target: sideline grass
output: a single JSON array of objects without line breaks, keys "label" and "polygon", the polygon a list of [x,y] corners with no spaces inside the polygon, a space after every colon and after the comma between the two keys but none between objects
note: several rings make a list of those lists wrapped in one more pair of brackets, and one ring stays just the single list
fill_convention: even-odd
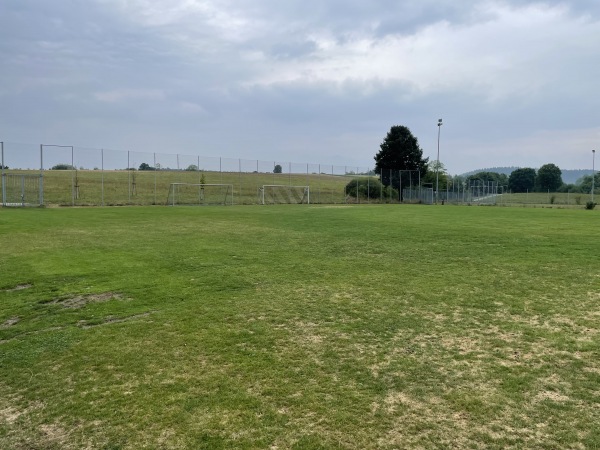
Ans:
[{"label": "sideline grass", "polygon": [[362,207],[281,207],[129,208],[0,210],[0,448],[32,449],[245,448],[596,448],[600,446],[600,325],[600,279],[598,268],[597,212],[553,209],[371,205]]}]

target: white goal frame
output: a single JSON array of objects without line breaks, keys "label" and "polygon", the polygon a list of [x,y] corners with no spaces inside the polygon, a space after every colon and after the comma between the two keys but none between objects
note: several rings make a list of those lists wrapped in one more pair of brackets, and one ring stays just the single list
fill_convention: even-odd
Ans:
[{"label": "white goal frame", "polygon": [[[167,205],[174,206],[178,204],[176,201],[177,188],[180,186],[191,187],[198,187],[197,202],[182,203],[185,205],[206,205],[208,204],[233,205],[233,184],[218,184],[196,183],[189,183],[177,182],[175,183],[170,183],[167,201]],[[221,187],[225,191],[218,194],[223,196],[222,201],[210,203],[206,203],[205,194],[206,187]]]},{"label": "white goal frame", "polygon": [[263,205],[265,205],[265,190],[270,188],[274,188],[287,189],[289,193],[290,189],[302,189],[303,195],[298,203],[301,204],[303,203],[310,204],[310,185],[299,186],[295,185],[296,186],[288,185],[263,185],[259,188],[258,197],[258,202]]}]

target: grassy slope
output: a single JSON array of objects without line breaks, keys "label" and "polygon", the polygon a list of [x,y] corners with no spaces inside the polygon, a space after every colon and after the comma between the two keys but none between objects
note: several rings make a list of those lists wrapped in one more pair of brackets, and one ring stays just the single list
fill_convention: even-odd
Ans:
[{"label": "grassy slope", "polygon": [[[599,447],[600,317],[600,281],[595,264],[599,248],[589,233],[598,224],[596,211],[571,210],[406,206],[326,207],[275,207],[0,210],[0,448],[366,448],[431,447],[561,448]],[[91,296],[104,293],[115,294],[113,298]],[[9,290],[30,283],[29,289]]]},{"label": "grassy slope", "polygon": [[[139,205],[166,204],[170,188],[170,183],[200,183],[202,173],[190,171],[94,171],[88,170],[74,171],[46,170],[44,174],[44,204],[49,205],[84,205]],[[205,183],[233,184],[233,204],[257,204],[257,196],[259,187],[272,184],[279,185],[295,185],[302,186],[311,185],[311,202],[316,203],[346,203],[344,186],[354,177],[322,174],[284,174],[213,172],[204,172]],[[37,171],[8,170],[7,174],[16,174],[39,175]],[[13,198],[20,198],[20,180],[14,197],[9,195],[9,201],[21,201]],[[74,198],[75,186],[79,186],[79,198]]]}]

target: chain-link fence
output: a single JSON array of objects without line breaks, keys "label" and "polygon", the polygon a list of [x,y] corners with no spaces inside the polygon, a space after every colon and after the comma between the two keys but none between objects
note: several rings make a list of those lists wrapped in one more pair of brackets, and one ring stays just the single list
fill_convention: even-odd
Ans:
[{"label": "chain-link fence", "polygon": [[[403,201],[396,187],[383,188],[379,180],[382,174],[374,174],[370,168],[349,166],[238,159],[177,154],[85,148],[66,145],[1,143],[2,187],[2,204],[6,206],[28,205],[93,206],[131,205],[218,204],[296,203],[329,204],[362,203],[393,203]],[[418,186],[418,178],[408,173],[402,185]],[[366,185],[367,196],[352,190],[353,182]],[[418,197],[414,194],[409,200],[417,203]],[[266,186],[268,201],[264,201]],[[298,194],[298,187],[306,188]],[[35,190],[37,198],[32,197]]]},{"label": "chain-link fence", "polygon": [[239,159],[177,154],[85,148],[73,146],[42,144],[1,143],[2,206],[50,205],[75,206],[211,204],[268,204],[285,203],[346,204],[351,203],[498,204],[502,205],[523,204],[585,205],[591,195],[578,193],[529,193],[513,194],[497,183],[475,180],[467,184],[450,182],[439,185],[439,192],[435,192],[435,184],[424,182],[418,170],[399,170],[385,169],[375,173],[372,169],[363,167]]}]

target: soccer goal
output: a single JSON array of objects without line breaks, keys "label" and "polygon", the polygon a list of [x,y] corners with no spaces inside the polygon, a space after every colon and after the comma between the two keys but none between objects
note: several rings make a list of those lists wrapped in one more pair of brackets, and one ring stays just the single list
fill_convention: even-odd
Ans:
[{"label": "soccer goal", "polygon": [[39,183],[41,179],[40,175],[34,175],[12,174],[2,173],[2,205],[6,207],[9,206],[17,206],[21,207],[32,206],[43,206],[43,184]]},{"label": "soccer goal", "polygon": [[258,203],[263,204],[310,204],[310,186],[271,185],[263,185],[258,192]]},{"label": "soccer goal", "polygon": [[233,205],[233,184],[202,184],[180,183],[171,183],[169,189],[167,201],[167,205],[175,206],[180,205]]}]

